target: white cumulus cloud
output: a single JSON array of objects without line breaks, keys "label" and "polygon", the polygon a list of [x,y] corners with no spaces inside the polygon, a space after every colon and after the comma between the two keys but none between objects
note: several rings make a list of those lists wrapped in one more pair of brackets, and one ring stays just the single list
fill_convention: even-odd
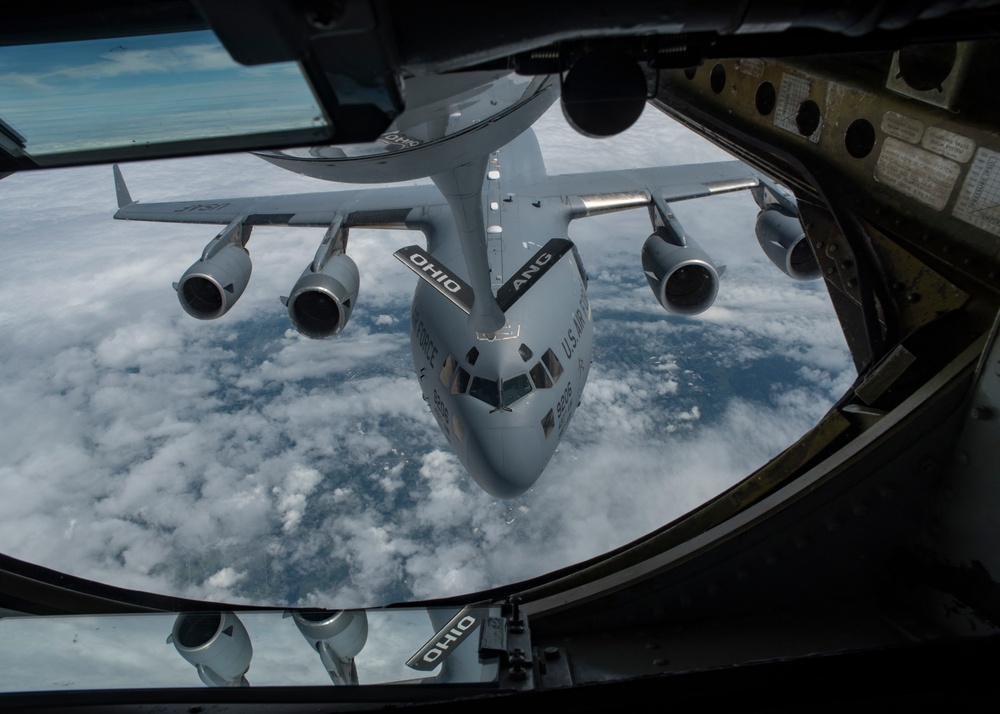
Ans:
[{"label": "white cumulus cloud", "polygon": [[[409,309],[415,278],[392,258],[393,250],[421,238],[407,231],[352,231],[349,248],[361,271],[361,294],[350,325],[334,340],[308,341],[295,333],[280,302],[315,252],[323,230],[272,227],[253,230],[254,277],[239,304],[219,321],[199,322],[183,314],[171,286],[216,232],[209,227],[113,222],[114,193],[109,166],[10,175],[0,186],[0,258],[6,267],[0,305],[0,550],[12,556],[117,585],[184,596],[246,602],[347,607],[458,594],[528,578],[620,546],[698,506],[774,456],[816,422],[854,378],[849,355],[823,286],[790,282],[762,256],[751,231],[757,208],[746,194],[700,199],[673,207],[683,224],[720,263],[728,264],[716,306],[697,318],[670,317],[656,303],[641,272],[638,250],[651,229],[644,210],[573,222],[571,234],[589,271],[596,340],[593,368],[580,405],[549,467],[529,493],[510,501],[495,500],[475,486],[455,457],[421,397],[409,350]],[[634,130],[608,141],[587,140],[567,129],[557,107],[536,125],[547,167],[553,173],[726,159],[724,154],[648,108]],[[321,191],[330,186],[274,168],[249,155],[132,163],[124,169],[133,197],[149,200]]]}]

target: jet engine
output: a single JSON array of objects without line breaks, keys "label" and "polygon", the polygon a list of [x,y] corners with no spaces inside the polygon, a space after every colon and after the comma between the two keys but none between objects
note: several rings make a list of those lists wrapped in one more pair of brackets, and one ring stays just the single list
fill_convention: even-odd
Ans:
[{"label": "jet engine", "polygon": [[328,338],[337,334],[346,326],[356,302],[359,289],[359,271],[354,261],[344,253],[332,256],[317,272],[314,263],[307,267],[294,286],[289,297],[283,299],[288,309],[290,318],[299,332],[308,337],[316,339]]},{"label": "jet engine", "polygon": [[242,295],[250,279],[252,264],[249,254],[245,247],[251,228],[235,220],[207,245],[200,260],[193,264],[174,285],[181,305],[186,312],[197,319],[215,319],[227,313]]},{"label": "jet engine", "polygon": [[346,611],[317,611],[309,612],[297,611],[290,613],[296,625],[303,636],[318,653],[334,684],[358,684],[357,671],[353,660],[366,644],[368,631],[367,614],[363,611]]},{"label": "jet engine", "polygon": [[769,259],[788,276],[797,280],[811,280],[819,278],[821,273],[817,260],[807,239],[798,217],[789,215],[779,208],[772,206],[759,211],[755,226],[755,231],[759,244]]},{"label": "jet engine", "polygon": [[234,613],[226,612],[184,613],[178,615],[167,643],[172,643],[180,655],[195,667],[203,683],[212,687],[227,687],[250,686],[244,675],[249,668],[253,652],[249,636],[244,626]]},{"label": "jet engine", "polygon": [[724,267],[717,268],[705,252],[689,237],[684,234],[676,221],[672,220],[660,226],[647,238],[641,253],[642,267],[650,287],[662,307],[674,315],[691,316],[703,312],[713,304],[718,292],[720,275],[724,272]]}]

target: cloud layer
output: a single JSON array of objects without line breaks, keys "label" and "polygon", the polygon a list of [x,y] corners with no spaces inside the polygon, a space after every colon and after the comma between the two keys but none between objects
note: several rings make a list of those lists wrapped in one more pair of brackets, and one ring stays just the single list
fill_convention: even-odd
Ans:
[{"label": "cloud layer", "polygon": [[[191,597],[270,604],[369,605],[473,591],[533,576],[619,546],[681,515],[740,479],[807,430],[854,378],[849,357],[823,285],[793,283],[765,261],[751,233],[756,208],[748,194],[704,199],[674,206],[682,224],[728,269],[716,306],[696,319],[668,317],[657,305],[641,274],[638,251],[650,228],[643,211],[579,221],[570,228],[589,271],[597,341],[591,380],[558,452],[535,487],[514,501],[499,501],[478,490],[451,452],[422,399],[412,369],[407,328],[414,279],[390,254],[415,238],[406,233],[353,231],[349,250],[361,269],[361,296],[350,326],[334,341],[310,342],[291,330],[280,301],[313,255],[321,230],[257,228],[251,240],[255,274],[241,302],[222,320],[203,324],[183,314],[170,287],[213,235],[210,228],[111,221],[114,193],[108,166],[10,176],[0,184],[0,256],[8,270],[0,290],[0,455],[0,549],[13,556],[112,584]],[[627,135],[606,141],[585,140],[568,129],[556,108],[536,126],[550,173],[725,159],[726,155],[651,110]],[[133,164],[124,168],[132,195],[147,200],[328,190],[328,186],[281,171],[248,155]]]}]

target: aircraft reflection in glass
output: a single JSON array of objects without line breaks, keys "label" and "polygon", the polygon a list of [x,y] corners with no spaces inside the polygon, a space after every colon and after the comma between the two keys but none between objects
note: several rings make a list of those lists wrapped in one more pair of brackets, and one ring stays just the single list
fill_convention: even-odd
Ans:
[{"label": "aircraft reflection in glass", "polygon": [[715,299],[722,272],[677,222],[668,202],[751,188],[761,210],[757,223],[758,239],[770,259],[792,278],[818,278],[818,268],[800,226],[794,201],[780,188],[733,162],[548,176],[531,125],[556,100],[558,89],[550,77],[523,78],[511,73],[472,72],[407,84],[408,109],[376,144],[259,154],[278,166],[315,178],[358,183],[397,181],[429,176],[435,185],[274,196],[154,203],[134,203],[116,166],[117,219],[226,225],[175,285],[183,309],[198,319],[215,319],[226,313],[244,292],[252,270],[246,243],[253,225],[324,226],[327,230],[315,257],[284,300],[296,329],[310,338],[330,338],[345,328],[358,298],[359,272],[346,250],[350,227],[409,229],[423,231],[428,245],[403,247],[395,256],[419,276],[411,311],[411,342],[414,364],[425,399],[458,458],[483,490],[507,499],[530,489],[552,456],[580,400],[592,359],[593,331],[584,266],[567,235],[570,220],[631,208],[648,207],[653,230],[642,249],[642,268],[659,303],[673,314],[694,315],[707,309]]},{"label": "aircraft reflection in glass", "polygon": [[[396,683],[430,684],[495,682],[497,677],[500,649],[490,636],[503,624],[498,607],[471,605],[463,608],[432,608],[372,613],[383,624],[381,642],[375,642],[375,658],[397,660],[414,675]],[[294,658],[302,672],[309,668],[297,655],[277,646],[276,618],[291,618],[312,651],[316,652],[332,683],[339,686],[361,684],[356,659],[369,642],[369,614],[363,610],[295,610],[279,614],[276,610],[242,614],[272,647],[263,652],[272,666],[275,653]],[[167,640],[184,660],[193,665],[203,683],[211,687],[250,687],[247,676],[254,654],[250,633],[238,614],[231,611],[184,612],[177,616]],[[414,633],[422,631],[406,621],[426,614],[435,632],[416,651],[412,651]],[[363,684],[372,684],[383,680],[376,668],[368,668]],[[160,624],[160,615],[148,616],[150,629]],[[265,684],[274,673],[262,672]],[[389,622],[396,626],[384,627]]]}]

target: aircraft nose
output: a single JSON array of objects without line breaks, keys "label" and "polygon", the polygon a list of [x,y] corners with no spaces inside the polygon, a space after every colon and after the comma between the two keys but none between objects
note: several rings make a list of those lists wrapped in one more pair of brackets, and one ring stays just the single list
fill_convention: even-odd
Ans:
[{"label": "aircraft nose", "polygon": [[538,479],[547,461],[538,430],[528,427],[504,427],[478,430],[470,440],[469,457],[469,470],[479,485],[491,495],[502,498],[512,498],[526,491]]}]

